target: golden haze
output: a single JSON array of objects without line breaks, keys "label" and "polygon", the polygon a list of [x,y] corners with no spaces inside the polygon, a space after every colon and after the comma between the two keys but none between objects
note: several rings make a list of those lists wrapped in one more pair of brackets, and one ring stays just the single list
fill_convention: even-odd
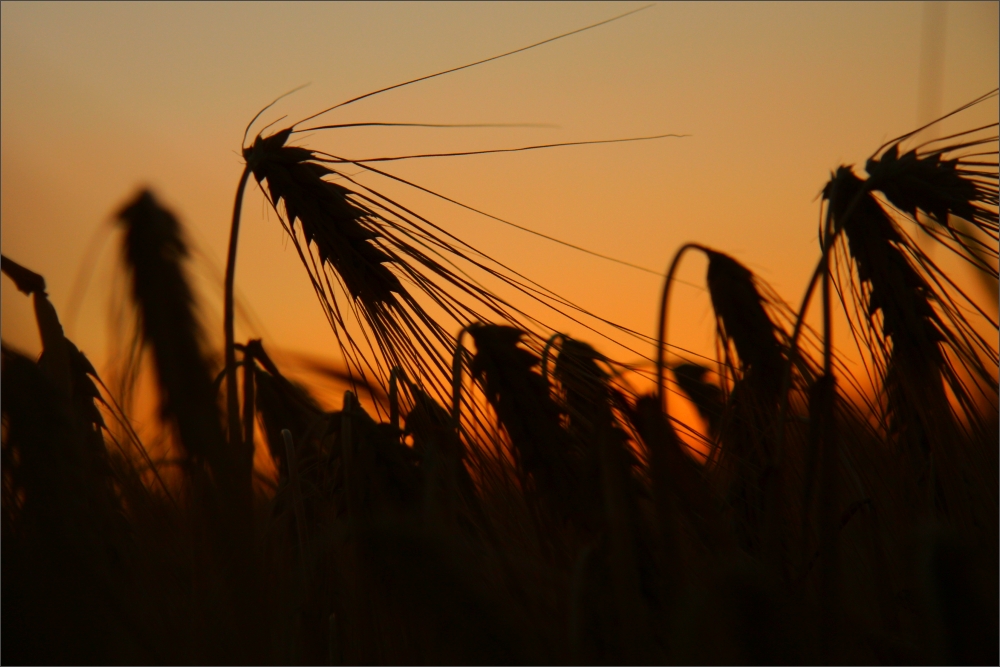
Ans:
[{"label": "golden haze", "polygon": [[[816,260],[817,193],[839,163],[861,163],[879,143],[914,128],[920,112],[920,61],[925,10],[920,3],[812,4],[695,4],[662,4],[633,17],[516,56],[372,98],[329,116],[331,122],[535,123],[550,127],[434,130],[364,129],[309,135],[302,143],[354,158],[672,133],[691,134],[681,139],[389,164],[388,170],[475,207],[558,238],[661,271],[682,242],[696,241],[733,255],[771,283],[786,300],[797,305]],[[2,252],[43,275],[73,338],[101,370],[114,352],[106,326],[118,251],[109,234],[114,212],[139,185],[148,184],[179,214],[200,254],[196,261],[207,322],[218,336],[222,271],[233,193],[242,164],[238,145],[244,123],[273,96],[307,81],[312,85],[279,104],[274,115],[296,119],[356,94],[525,45],[622,12],[619,4],[391,4],[273,5],[2,4]],[[398,198],[488,253],[593,312],[643,333],[653,334],[661,279],[562,247],[386,182],[367,177],[363,182]],[[333,358],[336,344],[292,247],[255,189],[246,202],[237,278],[242,304],[256,316],[238,323],[237,338],[259,335],[272,347]],[[994,87],[998,74],[997,6],[992,3],[953,3],[946,10],[938,108],[951,109]],[[670,342],[699,354],[712,354],[713,313],[705,290],[678,284],[671,308]],[[30,304],[3,280],[3,340],[33,353],[39,350]],[[82,302],[71,305],[81,266],[96,253],[96,266]],[[680,273],[682,280],[703,285],[704,262],[691,258]],[[553,316],[552,325],[603,347],[597,335]],[[636,359],[629,352],[603,345],[622,361]],[[975,112],[995,120],[996,103]]]}]

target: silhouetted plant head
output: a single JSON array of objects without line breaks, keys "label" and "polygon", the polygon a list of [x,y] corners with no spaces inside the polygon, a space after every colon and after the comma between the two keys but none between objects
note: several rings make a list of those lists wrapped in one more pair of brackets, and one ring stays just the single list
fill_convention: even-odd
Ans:
[{"label": "silhouetted plant head", "polygon": [[[860,179],[850,167],[840,166],[824,190],[832,225],[830,239],[841,233],[847,238],[832,248],[836,268],[833,275],[856,337],[865,341],[876,381],[885,392],[884,421],[892,441],[902,446],[920,491],[912,502],[967,526],[975,523],[968,484],[960,480],[977,476],[986,459],[976,442],[995,426],[987,426],[980,406],[995,402],[998,355],[995,335],[991,341],[968,318],[975,317],[996,329],[996,324],[977,301],[955,283],[906,232],[905,223],[919,225],[944,247],[978,268],[996,291],[996,136],[977,137],[975,133],[996,124],[940,140],[934,150],[914,150],[899,156],[900,139],[868,161],[869,180]],[[926,225],[919,217],[920,211],[932,217],[937,226]],[[875,196],[877,191],[891,206]]]},{"label": "silhouetted plant head", "polygon": [[[482,285],[484,277],[557,313],[574,317],[570,312],[594,316],[483,253],[402,204],[383,195],[335,167],[343,164],[418,190],[501,223],[580,251],[649,272],[656,272],[554,238],[484,212],[370,165],[379,162],[524,151],[588,144],[605,144],[688,136],[672,134],[595,141],[567,142],[488,150],[348,159],[333,154],[287,145],[291,136],[300,133],[373,126],[424,128],[495,127],[499,125],[375,122],[337,123],[303,127],[310,120],[366,98],[512,55],[591,29],[647,8],[642,8],[508,52],[362,94],[326,108],[266,137],[261,132],[242,152],[248,166],[241,178],[231,236],[225,314],[227,356],[233,346],[232,294],[242,190],[252,172],[292,238],[352,372],[366,382],[370,379],[385,388],[389,381],[383,369],[399,368],[442,403],[449,397],[441,378],[448,375],[447,359],[454,346],[447,332],[477,321],[497,320],[526,329],[539,322],[507,301],[507,297]],[[287,92],[256,114],[244,133],[243,144],[258,119]],[[338,294],[338,282],[348,298]],[[237,430],[230,415],[230,430]],[[617,329],[635,337],[635,332]]]},{"label": "silhouetted plant head", "polygon": [[561,520],[571,513],[577,491],[575,463],[567,434],[561,423],[561,410],[550,394],[548,384],[535,369],[541,359],[519,345],[525,333],[510,326],[478,324],[469,327],[468,331],[475,342],[477,351],[471,365],[473,375],[483,386],[486,396],[504,427],[514,448],[519,471],[522,475],[522,484],[535,488],[543,503]]},{"label": "silhouetted plant head", "polygon": [[377,220],[351,199],[354,193],[342,186],[323,179],[328,176],[337,176],[336,172],[322,165],[310,150],[284,145],[290,131],[286,130],[266,139],[258,138],[248,151],[248,164],[259,184],[267,189],[271,201],[275,206],[283,205],[290,227],[298,222],[307,245],[311,244],[316,249],[320,262],[332,266],[354,299],[360,299],[368,310],[374,310],[382,303],[394,303],[392,293],[402,293],[403,289],[397,277],[382,264],[393,261],[375,242],[379,237],[375,224]]},{"label": "silhouetted plant head", "polygon": [[868,302],[868,315],[873,318],[878,310],[883,312],[883,332],[889,338],[898,332],[903,333],[902,344],[911,341],[933,360],[940,360],[940,352],[936,346],[937,341],[943,340],[937,315],[930,303],[932,292],[929,285],[911,266],[897,248],[904,242],[902,237],[890,218],[870,192],[870,186],[853,174],[850,168],[841,166],[824,191],[824,197],[829,200],[835,224],[842,225],[848,240],[851,255],[857,263],[859,279],[870,284],[871,290]]},{"label": "silhouetted plant head", "polygon": [[[869,319],[881,312],[882,353],[888,358],[891,353],[887,344],[890,339],[897,353],[912,354],[913,363],[923,363],[939,372],[952,373],[946,369],[942,345],[953,351],[955,361],[966,366],[973,374],[984,378],[993,376],[984,366],[981,356],[984,351],[988,363],[996,364],[995,346],[991,346],[970,324],[955,298],[948,290],[949,284],[941,280],[940,270],[903,231],[871,193],[872,189],[893,188],[884,179],[877,183],[861,181],[848,167],[841,167],[826,188],[824,196],[829,200],[834,223],[846,234],[848,248],[864,290],[852,289],[846,292],[859,298]],[[959,298],[969,299],[959,292]]]},{"label": "silhouetted plant head", "polygon": [[267,137],[258,135],[251,146],[244,147],[242,152],[244,159],[253,172],[256,179],[260,182],[266,178],[266,171],[261,168],[262,164],[271,159],[274,153],[280,151],[285,145],[292,132],[292,128],[287,128]]},{"label": "silhouetted plant head", "polygon": [[532,393],[537,397],[543,395],[548,396],[548,388],[541,376],[534,372],[534,368],[539,364],[539,359],[529,351],[518,346],[526,332],[513,327],[488,324],[477,324],[469,327],[468,331],[476,345],[477,351],[470,366],[474,378],[482,382],[488,399],[492,403],[499,403],[502,399],[502,394],[508,394],[512,396],[526,392]]},{"label": "silhouetted plant head", "polygon": [[709,261],[707,282],[714,309],[721,324],[720,328],[726,339],[732,340],[736,348],[741,368],[746,372],[756,371],[758,375],[770,375],[778,372],[782,362],[782,350],[777,334],[777,328],[765,310],[765,302],[754,282],[753,273],[730,256],[706,248]]},{"label": "silhouetted plant head", "polygon": [[393,201],[357,183],[328,165],[345,162],[336,157],[285,144],[292,131],[286,130],[266,138],[259,137],[244,152],[250,170],[277,211],[301,258],[351,371],[362,384],[379,384],[384,392],[388,385],[388,375],[383,368],[399,368],[441,401],[449,394],[444,379],[448,376],[450,351],[454,344],[446,330],[446,323],[426,310],[431,305],[462,326],[488,315],[511,319],[499,298],[464,277],[454,260],[481,265],[436,226]]},{"label": "silhouetted plant head", "polygon": [[615,456],[620,454],[630,461],[636,462],[634,454],[628,446],[628,436],[623,429],[619,412],[630,408],[624,390],[612,383],[612,376],[604,366],[608,359],[587,343],[565,336],[560,347],[553,374],[561,392],[561,404],[568,419],[568,430],[576,440],[579,447],[595,455],[596,440],[601,439],[614,450],[622,449]]},{"label": "silhouetted plant head", "polygon": [[[900,156],[901,139],[869,159],[866,165],[871,188],[879,190],[894,207],[922,226],[929,234],[982,272],[995,300],[1000,229],[996,212],[998,204],[996,131],[997,123],[989,125],[919,146]],[[924,225],[918,216],[918,210],[931,217],[935,225]]]},{"label": "silhouetted plant head", "polygon": [[571,419],[587,420],[595,417],[597,412],[605,406],[610,397],[609,374],[597,363],[605,358],[587,343],[568,337],[563,340],[555,365],[554,374],[564,393],[566,405],[571,414]]},{"label": "silhouetted plant head", "polygon": [[870,158],[865,167],[872,181],[872,187],[881,191],[894,206],[916,219],[918,209],[935,218],[938,223],[944,226],[949,225],[949,215],[955,215],[971,222],[989,213],[980,203],[989,197],[988,190],[968,177],[980,174],[964,168],[960,159],[942,159],[941,151],[919,155],[916,148],[900,156],[898,143],[892,145],[879,156]]},{"label": "silhouetted plant head", "polygon": [[225,443],[215,391],[204,351],[204,334],[196,318],[194,298],[183,265],[189,253],[177,219],[159,204],[149,191],[143,191],[119,212],[119,220],[125,229],[124,246],[125,263],[131,273],[133,297],[137,305],[144,341],[152,349],[161,395],[162,417],[176,424],[180,442],[186,454],[198,460],[207,461],[220,478],[232,477],[235,462]]}]

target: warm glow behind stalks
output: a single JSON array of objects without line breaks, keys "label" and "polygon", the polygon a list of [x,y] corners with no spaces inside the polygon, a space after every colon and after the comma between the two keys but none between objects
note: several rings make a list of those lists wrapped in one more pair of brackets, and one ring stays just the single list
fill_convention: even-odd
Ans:
[{"label": "warm glow behind stalks", "polygon": [[[393,163],[390,171],[518,224],[660,271],[679,244],[693,240],[732,254],[772,283],[787,300],[796,302],[817,254],[815,195],[837,161],[861,162],[873,145],[915,125],[921,26],[919,5],[665,5],[591,32],[498,62],[364,101],[336,116],[336,121],[524,122],[556,125],[546,128],[455,130],[360,129],[304,138],[303,143],[353,157],[486,148],[671,132],[693,136],[669,143],[566,148],[552,151]],[[616,14],[621,8],[602,5],[348,5],[280,7],[60,6],[3,5],[3,250],[46,275],[55,304],[65,313],[92,235],[139,182],[151,184],[180,216],[216,273],[221,274],[232,186],[239,172],[238,132],[262,101],[301,82],[314,82],[274,111],[294,119],[355,94],[513,48]],[[590,310],[645,334],[652,333],[659,279],[524,234],[415,192],[368,179],[468,241]],[[334,357],[335,344],[297,259],[255,190],[248,192],[237,289],[267,331],[239,325],[237,339],[263,334],[273,345]],[[997,54],[995,4],[949,5],[941,109],[953,107],[995,85]],[[106,242],[71,332],[100,368],[105,366],[105,294],[113,255]],[[674,344],[711,356],[712,313],[703,289],[678,285],[674,299]],[[37,352],[30,312],[4,280],[3,339]],[[623,359],[629,356],[569,322],[551,324]],[[692,266],[679,277],[703,287],[703,272]],[[57,197],[49,184],[56,170],[62,175]],[[217,297],[220,283],[205,282],[203,291]]]},{"label": "warm glow behind stalks", "polygon": [[[603,4],[48,5],[2,4],[3,430],[0,451],[4,655],[17,664],[998,664],[997,497],[998,26],[996,4],[672,4],[646,7]],[[917,133],[930,109],[963,109]]]}]

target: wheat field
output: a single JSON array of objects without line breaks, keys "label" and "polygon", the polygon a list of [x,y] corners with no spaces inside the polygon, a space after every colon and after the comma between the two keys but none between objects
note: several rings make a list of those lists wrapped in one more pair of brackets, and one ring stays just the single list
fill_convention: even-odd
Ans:
[{"label": "wheat field", "polygon": [[[374,191],[357,173],[384,173],[382,163],[415,155],[352,160],[311,147],[312,137],[337,129],[335,110],[389,89],[377,89],[300,120],[267,125],[269,106],[246,126],[221,303],[223,332],[206,332],[190,274],[191,246],[177,215],[150,189],[132,195],[113,215],[121,240],[117,261],[129,286],[121,304],[125,355],[105,379],[65,333],[43,277],[4,253],[2,272],[31,301],[44,350],[36,359],[3,344],[2,640],[5,663],[36,664],[994,664],[1000,661],[998,324],[998,124],[970,125],[944,136],[930,134],[940,121],[875,146],[864,164],[836,165],[821,191],[814,272],[791,303],[727,249],[688,242],[666,258],[660,300],[647,306],[659,328],[647,334],[604,322],[638,352],[631,358],[603,354],[603,340],[583,340],[547,325],[526,302],[566,320],[590,322],[601,318],[489,255],[399,198]],[[236,338],[240,227],[249,189],[258,188],[270,207],[268,219],[297,255],[340,349],[340,404],[333,410],[268,352],[271,340]],[[710,297],[716,357],[681,355],[670,342],[687,323],[670,309],[680,266],[696,257],[708,267],[700,283]],[[153,444],[132,407],[141,390],[155,405],[160,432]],[[998,97],[996,89],[945,116],[953,125]],[[672,142],[676,135],[614,138]],[[416,85],[456,68],[391,86]]]}]

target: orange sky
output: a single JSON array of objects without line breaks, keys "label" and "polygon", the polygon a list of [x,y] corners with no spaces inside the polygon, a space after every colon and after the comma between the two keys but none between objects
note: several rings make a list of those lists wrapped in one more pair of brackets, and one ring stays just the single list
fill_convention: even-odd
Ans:
[{"label": "orange sky", "polygon": [[[950,110],[998,85],[998,4],[955,3],[934,15],[920,3],[768,4],[670,4],[522,54],[369,99],[329,116],[330,122],[541,123],[545,128],[436,130],[368,129],[312,136],[302,143],[355,158],[423,151],[463,150],[666,133],[691,134],[684,139],[391,164],[388,170],[505,219],[662,272],[677,246],[692,240],[733,254],[797,305],[817,259],[817,195],[832,169],[842,163],[861,163],[883,141],[913,129],[929,109]],[[104,233],[90,286],[71,319],[73,288],[93,237],[112,226],[113,212],[144,183],[179,215],[200,252],[194,272],[201,277],[207,323],[221,322],[221,281],[234,189],[242,167],[239,141],[246,122],[273,97],[304,82],[312,85],[279,104],[278,113],[295,120],[343,99],[404,80],[493,55],[613,16],[640,4],[389,4],[74,4],[2,3],[2,253],[42,274],[70,335],[101,369],[109,354],[107,323],[118,251],[117,236]],[[600,315],[647,334],[655,333],[659,278],[584,255],[397,187],[367,180],[509,265]],[[254,187],[245,208],[236,288],[259,326],[242,325],[237,338],[262,334],[267,346],[335,358],[335,341],[294,251]],[[681,285],[674,292],[670,342],[711,354],[712,309],[705,291]],[[29,301],[2,279],[2,336],[6,342],[36,353],[39,347]],[[939,96],[921,88],[921,44],[938,44]],[[997,120],[996,100],[962,119],[962,128]],[[703,285],[705,262],[692,258],[679,277]],[[593,335],[552,318],[552,325],[596,342]],[[923,21],[928,15],[946,18],[940,30]]]}]

